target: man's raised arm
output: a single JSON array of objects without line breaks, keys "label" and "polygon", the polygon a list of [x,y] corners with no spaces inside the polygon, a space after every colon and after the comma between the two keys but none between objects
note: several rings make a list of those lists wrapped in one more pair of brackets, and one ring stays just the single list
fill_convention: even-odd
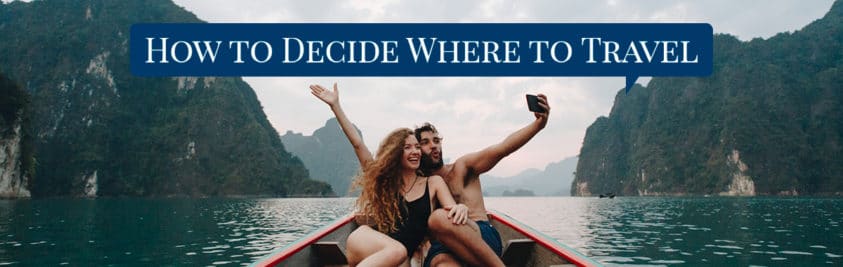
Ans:
[{"label": "man's raised arm", "polygon": [[465,155],[456,161],[457,164],[464,164],[467,169],[474,174],[478,175],[486,172],[493,168],[501,159],[516,151],[524,145],[546,126],[550,110],[546,96],[542,94],[538,94],[539,104],[546,111],[542,113],[534,112],[536,119],[531,123],[506,137],[501,143],[495,144],[479,151]]},{"label": "man's raised arm", "polygon": [[310,85],[311,93],[318,98],[327,104],[328,104],[337,119],[340,126],[354,149],[355,152],[361,167],[365,167],[367,163],[372,161],[373,157],[371,153],[365,145],[362,138],[353,126],[353,125],[340,106],[337,84],[335,82],[333,86],[333,91],[329,91],[320,85]]}]

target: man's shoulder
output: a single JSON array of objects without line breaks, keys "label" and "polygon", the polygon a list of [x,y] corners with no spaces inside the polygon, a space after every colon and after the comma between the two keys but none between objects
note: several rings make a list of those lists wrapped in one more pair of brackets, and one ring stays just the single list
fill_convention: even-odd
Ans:
[{"label": "man's shoulder", "polygon": [[459,161],[453,163],[447,164],[442,168],[441,175],[446,181],[450,181],[456,179],[463,180],[467,174],[467,169],[465,164]]},{"label": "man's shoulder", "polygon": [[446,173],[450,174],[455,172],[462,168],[465,165],[458,161],[457,162],[451,163],[444,166],[443,169],[445,172]]},{"label": "man's shoulder", "polygon": [[438,171],[433,172],[433,175],[437,175],[442,177],[442,178],[446,180],[450,180],[452,177],[452,172],[454,169],[454,163],[444,164],[440,169],[436,170]]},{"label": "man's shoulder", "polygon": [[427,176],[429,183],[435,184],[440,183],[445,183],[444,179],[442,176],[434,174],[428,177]]}]

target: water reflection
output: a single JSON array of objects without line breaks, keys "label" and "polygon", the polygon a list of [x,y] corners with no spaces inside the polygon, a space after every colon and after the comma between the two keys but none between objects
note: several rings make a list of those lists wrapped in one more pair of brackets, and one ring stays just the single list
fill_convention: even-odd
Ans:
[{"label": "water reflection", "polygon": [[232,220],[219,223],[220,227],[230,232],[230,241],[248,241],[234,248],[241,251],[251,259],[256,259],[284,245],[289,244],[320,227],[350,212],[352,199],[261,199],[256,201],[236,203],[239,205],[222,209],[219,218],[227,218]]},{"label": "water reflection", "polygon": [[284,246],[338,217],[347,214],[351,208],[351,199],[95,199],[46,199],[42,200],[0,200],[0,264],[31,266],[58,265],[108,266],[215,265],[246,265],[277,248]]},{"label": "water reflection", "polygon": [[[274,250],[287,245],[351,211],[353,198],[336,199],[95,199],[0,200],[0,265],[40,266],[47,265],[118,266],[203,265],[246,265]],[[793,266],[841,265],[843,252],[843,229],[839,227],[843,210],[843,199],[803,198],[622,198],[609,199],[556,197],[552,198],[487,198],[487,207],[507,214],[607,265],[659,266],[680,265],[744,266],[748,265]]]},{"label": "water reflection", "polygon": [[611,199],[583,198],[489,198],[486,206],[498,209],[543,231],[599,261],[608,265],[713,265],[717,266],[754,265],[794,265],[807,266],[840,264],[839,254],[843,248],[843,232],[833,214],[842,214],[843,200],[815,198],[621,198]]}]

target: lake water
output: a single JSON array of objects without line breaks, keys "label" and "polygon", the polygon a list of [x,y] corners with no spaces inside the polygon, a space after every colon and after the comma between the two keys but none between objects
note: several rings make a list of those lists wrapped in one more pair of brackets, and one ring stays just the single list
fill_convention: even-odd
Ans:
[{"label": "lake water", "polygon": [[[23,266],[151,266],[174,265],[204,266],[213,265],[243,266],[350,212],[353,200],[348,198],[332,199],[149,199],[115,198],[111,199],[94,199],[0,200],[0,265]],[[507,214],[607,265],[652,266],[658,265],[687,266],[838,266],[843,265],[843,229],[839,226],[843,218],[843,198],[672,198],[620,197],[613,199],[557,197],[536,198],[486,198],[487,207]]]}]

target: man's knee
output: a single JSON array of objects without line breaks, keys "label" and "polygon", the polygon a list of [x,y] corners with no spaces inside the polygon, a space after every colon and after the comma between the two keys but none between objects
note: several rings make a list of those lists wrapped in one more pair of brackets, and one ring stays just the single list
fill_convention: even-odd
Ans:
[{"label": "man's knee", "polygon": [[443,253],[437,255],[432,259],[431,260],[430,265],[433,267],[461,267],[461,265],[452,255]]},{"label": "man's knee", "polygon": [[390,263],[396,263],[393,265],[397,266],[401,264],[406,261],[408,257],[406,249],[402,246],[389,246],[383,249],[383,250]]},{"label": "man's knee", "polygon": [[428,226],[430,231],[436,234],[440,234],[448,232],[448,231],[452,225],[451,221],[448,217],[448,211],[441,209],[435,209],[431,214],[428,221]]}]

